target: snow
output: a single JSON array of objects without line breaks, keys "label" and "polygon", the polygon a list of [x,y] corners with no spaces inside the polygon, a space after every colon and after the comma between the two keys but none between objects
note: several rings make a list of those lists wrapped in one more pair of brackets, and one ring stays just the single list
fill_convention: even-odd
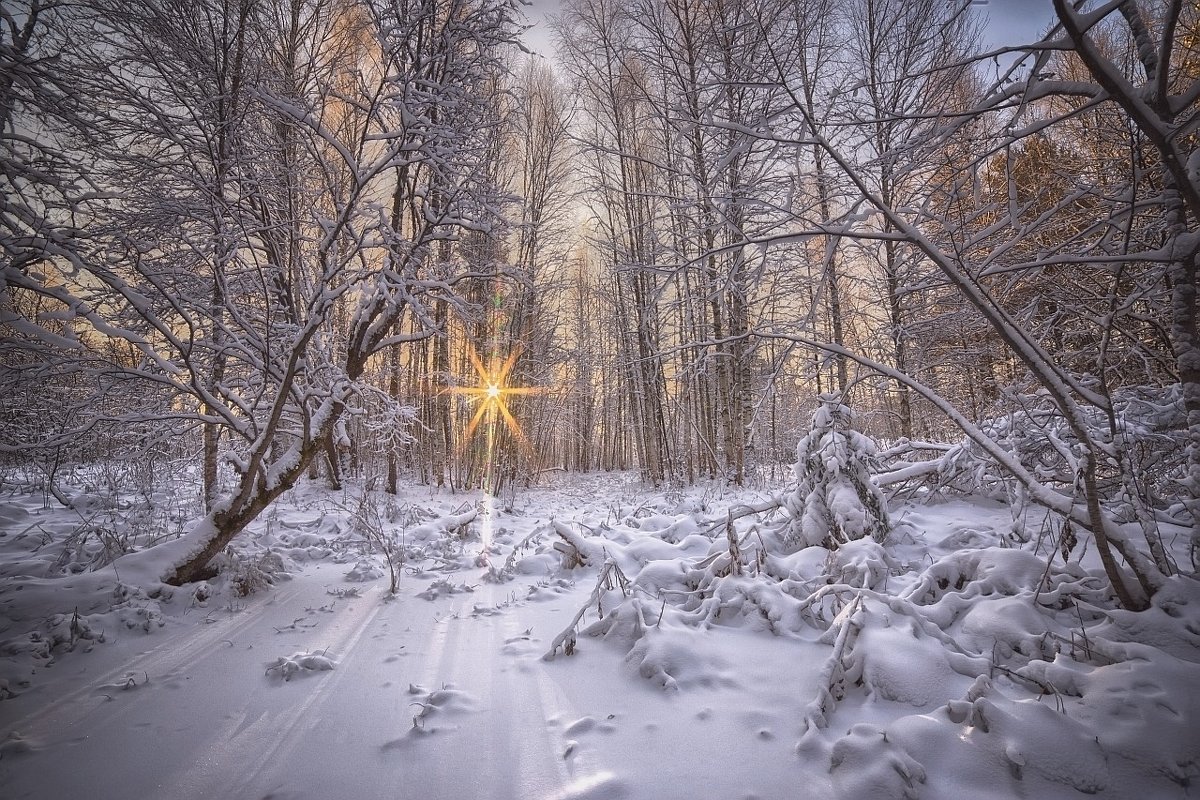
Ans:
[{"label": "snow", "polygon": [[[279,500],[219,558],[220,574],[206,582],[171,588],[158,580],[193,533],[105,565],[78,535],[78,511],[44,507],[42,493],[9,485],[0,503],[0,795],[9,798],[352,797],[598,799],[790,798],[1185,798],[1195,794],[1200,768],[1200,587],[1190,576],[1171,577],[1146,612],[1120,611],[1105,588],[1093,548],[1078,547],[1067,562],[1037,542],[1013,542],[1010,508],[989,498],[891,505],[892,534],[792,550],[782,545],[787,519],[756,491],[707,486],[656,494],[624,475],[559,476],[554,485],[500,499],[414,487],[399,498],[302,484]],[[385,555],[358,522],[370,505],[400,569],[399,591],[391,596]]]}]

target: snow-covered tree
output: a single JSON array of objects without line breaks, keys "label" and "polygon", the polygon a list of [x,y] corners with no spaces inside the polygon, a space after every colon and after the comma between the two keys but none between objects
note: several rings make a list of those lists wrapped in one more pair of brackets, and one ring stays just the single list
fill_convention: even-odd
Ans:
[{"label": "snow-covered tree", "polygon": [[[904,287],[906,295],[936,289],[957,298],[953,305],[985,324],[988,347],[1005,368],[988,377],[1026,386],[1011,395],[1037,393],[1051,404],[1079,446],[1074,479],[1065,489],[1047,485],[937,390],[939,375],[910,366],[898,370],[873,356],[834,345],[802,327],[764,333],[851,358],[861,366],[902,383],[956,423],[1023,486],[1031,499],[1090,531],[1112,588],[1125,608],[1146,608],[1172,568],[1155,555],[1153,519],[1145,514],[1144,543],[1134,541],[1104,509],[1104,481],[1113,468],[1134,477],[1111,397],[1129,368],[1115,369],[1115,344],[1146,329],[1168,332],[1176,363],[1156,365],[1177,377],[1191,441],[1198,437],[1196,388],[1196,214],[1200,206],[1192,131],[1198,88],[1186,35],[1194,13],[1177,2],[1161,8],[1135,2],[1111,3],[1086,13],[1055,0],[1059,23],[1044,41],[1025,48],[1025,57],[990,85],[957,84],[932,111],[938,122],[908,144],[945,161],[928,175],[930,202],[910,203],[885,197],[855,149],[814,134],[839,177],[856,217],[810,223],[816,231],[835,223],[843,236],[865,239],[884,237],[912,250],[936,277]],[[1091,108],[1103,108],[1122,123],[1123,161],[1129,165],[1129,181],[1115,183],[1119,170],[1089,168],[1072,175],[1059,194],[1032,214],[1031,199],[1011,167],[1003,174],[1003,192],[992,191],[985,178],[996,154],[1015,154],[1035,135],[1053,137],[1077,150],[1064,133]],[[1049,304],[1023,303],[1011,288],[1061,268],[1074,279],[1087,274],[1055,310],[1058,330],[1043,323]],[[1180,481],[1182,508],[1194,508],[1200,448],[1192,446]],[[1081,66],[1070,80],[1056,67],[1065,52]],[[1109,418],[1108,430],[1090,430],[1093,413]],[[1145,301],[1169,287],[1170,307]],[[1061,320],[1077,321],[1079,330],[1064,331]],[[1046,245],[1023,250],[1039,234]],[[811,114],[802,103],[795,103],[796,115]],[[1086,341],[1082,355],[1069,341]],[[1107,50],[1105,42],[1122,43],[1117,50]]]},{"label": "snow-covered tree", "polygon": [[[114,405],[86,404],[72,423],[77,429],[157,420],[189,435],[202,431],[208,457],[218,453],[232,480],[211,498],[209,513],[176,548],[167,579],[182,583],[203,576],[212,557],[321,457],[335,467],[345,416],[357,416],[385,397],[367,384],[370,367],[388,350],[438,333],[434,306],[453,301],[460,276],[436,258],[441,246],[467,230],[485,230],[495,219],[495,198],[480,191],[481,99],[515,35],[515,3],[508,0],[378,0],[369,3],[200,0],[185,7],[167,0],[97,0],[53,19],[78,30],[80,47],[64,49],[56,64],[77,79],[76,94],[92,100],[71,112],[88,125],[62,122],[54,95],[19,97],[0,84],[9,131],[47,125],[38,142],[59,143],[96,188],[70,207],[8,205],[0,240],[10,258],[0,265],[1,289],[44,297],[58,309],[52,322],[70,335],[54,337],[45,320],[12,318],[22,306],[6,304],[4,322],[27,331],[36,348],[17,365],[24,375],[82,372],[84,386],[120,389],[128,400],[116,414],[104,413]],[[52,174],[19,169],[26,135],[3,139],[5,183],[22,182],[14,196],[30,198],[48,187],[65,194]],[[17,449],[34,446],[18,431],[5,431],[4,444]],[[79,343],[86,340],[111,343],[96,355]],[[50,224],[26,221],[35,206]]]},{"label": "snow-covered tree", "polygon": [[871,480],[870,462],[877,452],[875,442],[854,427],[853,415],[839,391],[820,395],[818,408],[813,415],[810,432],[797,444],[795,471],[798,486],[785,500],[785,506],[792,518],[785,533],[785,544],[794,549],[818,545],[835,549],[841,544],[866,537],[882,543],[890,529],[885,499]]},{"label": "snow-covered tree", "polygon": [[[924,202],[928,174],[936,168],[938,158],[922,147],[929,130],[937,125],[936,112],[970,70],[962,58],[975,44],[973,20],[954,4],[935,0],[861,0],[848,4],[848,53],[853,77],[862,89],[851,93],[845,117],[852,122],[848,150],[855,154],[860,172],[883,201],[890,205],[916,206]],[[923,297],[910,288],[926,278],[920,272],[928,266],[913,247],[891,236],[892,225],[885,219],[879,221],[882,237],[855,237],[855,249],[861,258],[875,298],[864,312],[876,318],[870,329],[879,331],[885,359],[907,374],[916,369],[919,358],[912,352],[911,329],[915,314],[914,304]],[[907,438],[915,435],[911,391],[900,384],[890,391],[889,406],[894,406],[899,433]]]}]

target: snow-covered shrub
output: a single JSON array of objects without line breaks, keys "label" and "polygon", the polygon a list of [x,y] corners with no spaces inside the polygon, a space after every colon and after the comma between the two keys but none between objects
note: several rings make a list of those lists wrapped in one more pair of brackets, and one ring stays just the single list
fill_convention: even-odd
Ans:
[{"label": "snow-covered shrub", "polygon": [[118,622],[129,630],[139,629],[146,633],[165,626],[166,622],[163,615],[160,601],[168,601],[171,596],[170,591],[162,590],[148,592],[140,587],[118,583],[111,594],[112,604],[109,614],[109,622]]},{"label": "snow-covered shrub", "polygon": [[384,573],[380,566],[368,559],[360,559],[344,577],[344,580],[351,582],[364,582],[374,580],[378,578],[383,577]]},{"label": "snow-covered shrub", "polygon": [[245,597],[274,585],[280,576],[287,578],[287,566],[279,554],[268,550],[255,557],[236,551],[231,547],[214,559],[219,574],[226,578],[228,585],[237,597]]},{"label": "snow-covered shrub", "polygon": [[416,594],[417,597],[431,601],[447,595],[473,592],[476,587],[466,583],[455,583],[448,577],[442,577],[432,581],[426,589]]},{"label": "snow-covered shrub", "polygon": [[829,553],[825,571],[826,580],[830,583],[837,583],[860,588],[874,588],[884,583],[892,571],[898,568],[898,564],[881,544],[872,539],[864,538],[844,545]]},{"label": "snow-covered shrub", "polygon": [[794,468],[798,484],[796,490],[784,500],[792,519],[785,534],[785,544],[792,550],[820,544],[834,550],[839,544],[866,537],[881,543],[890,530],[884,497],[870,478],[870,464],[877,451],[874,441],[852,427],[853,415],[838,392],[819,396],[820,405],[813,416],[810,432],[797,444],[797,461]]},{"label": "snow-covered shrub", "polygon": [[[362,537],[369,547],[382,555],[385,559],[390,580],[389,591],[394,596],[398,590],[399,572],[404,560],[404,553],[395,532],[391,528],[389,520],[399,517],[399,509],[390,500],[382,506],[378,494],[364,489],[357,506],[353,511],[351,527],[354,532]],[[372,580],[383,575],[383,571],[366,559],[360,559],[356,566],[346,575],[346,579],[352,581]]]},{"label": "snow-covered shrub", "polygon": [[417,698],[409,705],[418,709],[417,713],[413,716],[413,726],[409,734],[426,734],[435,732],[436,728],[429,724],[429,718],[448,713],[453,714],[469,713],[477,710],[478,702],[474,696],[457,688],[452,683],[446,683],[434,690],[415,684],[410,684],[407,692]]},{"label": "snow-covered shrub", "polygon": [[[1182,411],[1179,386],[1163,387],[1128,387],[1112,393],[1116,431],[1115,442],[1107,414],[1092,407],[1081,408],[1081,419],[1095,440],[1122,451],[1145,504],[1166,509],[1177,495],[1184,464],[1186,419]],[[1015,406],[1009,411],[979,422],[979,429],[1011,454],[1043,484],[1070,491],[1078,476],[1082,451],[1064,416],[1045,395],[1013,395],[1009,398]],[[1013,501],[1016,482],[1009,472],[975,442],[964,440],[950,448],[936,460],[936,469],[912,471],[915,476],[938,489],[965,495],[981,495],[1004,501]],[[1128,487],[1123,485],[1117,462],[1103,457],[1098,464],[1101,497],[1122,522],[1135,518]],[[911,455],[911,448],[896,447],[894,453],[903,458]]]},{"label": "snow-covered shrub", "polygon": [[45,643],[47,657],[56,647],[63,646],[70,650],[80,641],[95,642],[105,642],[104,633],[95,628],[92,621],[86,616],[81,616],[77,608],[72,614],[53,614],[43,625],[42,630],[31,632],[30,637],[31,641]]}]

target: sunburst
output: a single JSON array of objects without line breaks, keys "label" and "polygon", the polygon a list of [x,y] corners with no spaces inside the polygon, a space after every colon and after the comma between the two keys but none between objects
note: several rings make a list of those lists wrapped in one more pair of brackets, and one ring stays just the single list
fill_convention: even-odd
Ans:
[{"label": "sunburst", "polygon": [[[468,355],[480,382],[475,386],[451,387],[446,391],[456,394],[465,395],[479,401],[478,407],[467,428],[463,442],[469,441],[482,420],[494,421],[497,415],[502,419],[506,427],[523,449],[529,447],[527,439],[519,424],[508,408],[507,399],[516,396],[530,395],[542,392],[544,387],[516,387],[507,385],[509,375],[521,351],[514,349],[502,363],[493,362],[490,368],[485,366],[473,346],[468,344]],[[492,459],[492,438],[489,434],[488,461]]]}]

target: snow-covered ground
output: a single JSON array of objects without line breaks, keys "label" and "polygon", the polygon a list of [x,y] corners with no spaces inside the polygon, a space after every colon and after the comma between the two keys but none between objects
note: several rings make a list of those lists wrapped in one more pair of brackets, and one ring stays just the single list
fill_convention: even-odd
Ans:
[{"label": "snow-covered ground", "polygon": [[[88,498],[67,510],[11,488],[0,500],[0,704],[0,796],[7,798],[644,798],[651,800],[714,798],[1172,798],[1200,796],[1200,593],[1190,578],[1173,578],[1146,613],[1116,612],[1086,541],[1063,556],[1048,533],[1018,544],[1006,506],[973,498],[892,507],[889,541],[857,540],[832,553],[815,546],[792,553],[780,546],[779,511],[751,515],[744,508],[770,500],[768,493],[704,488],[652,494],[623,474],[558,477],[556,485],[499,498],[412,489],[401,498],[300,486],[243,533],[217,580],[179,588],[125,583],[120,561],[89,572],[104,537],[79,537]],[[389,595],[388,549],[399,574],[397,595]]]}]

